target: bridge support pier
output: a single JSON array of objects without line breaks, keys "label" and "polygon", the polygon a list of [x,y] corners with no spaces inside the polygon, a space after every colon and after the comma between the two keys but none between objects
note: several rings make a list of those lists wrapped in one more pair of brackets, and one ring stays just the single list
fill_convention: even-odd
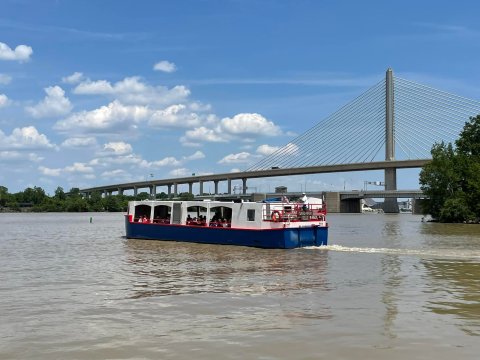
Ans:
[{"label": "bridge support pier", "polygon": [[172,187],[172,186],[170,183],[168,186],[167,184],[168,192],[168,198],[171,198],[172,192],[171,193]]},{"label": "bridge support pier", "polygon": [[227,193],[230,194],[232,193],[231,179],[228,179],[227,182]]},{"label": "bridge support pier", "polygon": [[156,186],[154,185],[152,185],[148,188],[150,188],[150,199],[155,199],[156,197]]},{"label": "bridge support pier", "polygon": [[214,194],[217,195],[218,195],[219,191],[218,188],[219,182],[220,181],[216,180],[214,182]]},{"label": "bridge support pier", "polygon": [[188,182],[189,188],[189,194],[193,194],[193,184],[191,181],[189,184]]},{"label": "bridge support pier", "polygon": [[247,192],[247,178],[242,178],[242,193],[244,196]]},{"label": "bridge support pier", "polygon": [[199,195],[202,196],[203,194],[203,181],[200,181],[199,184]]},{"label": "bridge support pier", "polygon": [[176,183],[173,184],[174,187],[173,194],[175,198],[178,194],[178,184]]},{"label": "bridge support pier", "polygon": [[[396,169],[394,168],[387,168],[389,169],[385,169],[385,190],[397,190],[396,181]],[[385,198],[383,209],[385,213],[399,213],[399,210],[397,198]]]}]

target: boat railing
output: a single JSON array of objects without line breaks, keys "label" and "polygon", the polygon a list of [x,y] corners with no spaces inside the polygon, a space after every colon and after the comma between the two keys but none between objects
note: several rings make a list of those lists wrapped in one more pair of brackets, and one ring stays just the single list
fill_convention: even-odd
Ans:
[{"label": "boat railing", "polygon": [[310,204],[297,203],[293,204],[289,204],[284,206],[281,205],[269,210],[264,206],[263,213],[263,221],[282,222],[309,221],[324,221],[327,212],[325,203],[319,204]]}]

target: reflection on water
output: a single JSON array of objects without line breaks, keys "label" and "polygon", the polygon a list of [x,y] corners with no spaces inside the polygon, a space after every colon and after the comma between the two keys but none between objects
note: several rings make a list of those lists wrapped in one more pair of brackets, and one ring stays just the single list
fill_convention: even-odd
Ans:
[{"label": "reflection on water", "polygon": [[430,279],[427,279],[430,283],[426,290],[431,294],[432,298],[426,306],[429,310],[442,315],[452,315],[458,320],[462,320],[458,323],[462,330],[472,335],[480,335],[480,263],[468,261],[426,260],[422,262],[426,269]]},{"label": "reflection on water", "polygon": [[[135,275],[132,279],[132,298],[143,297],[203,293],[245,293],[255,295],[270,292],[279,292],[312,289],[328,290],[328,284],[324,277],[328,262],[328,252],[317,254],[300,250],[289,251],[260,249],[240,247],[139,240],[125,240],[125,247],[127,255],[128,271]],[[309,273],[315,276],[305,276]]]},{"label": "reflection on water", "polygon": [[398,289],[401,285],[402,280],[401,269],[401,261],[398,256],[387,256],[382,258],[381,263],[382,275],[384,279],[384,289],[382,293],[381,300],[385,306],[384,325],[384,335],[390,338],[395,338],[396,335],[393,329],[395,320],[396,320],[398,313],[396,289]]}]

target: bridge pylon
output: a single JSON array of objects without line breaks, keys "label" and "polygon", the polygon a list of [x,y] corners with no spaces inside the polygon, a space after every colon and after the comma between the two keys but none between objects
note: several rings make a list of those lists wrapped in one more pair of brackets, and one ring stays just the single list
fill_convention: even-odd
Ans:
[{"label": "bridge pylon", "polygon": [[[394,131],[395,127],[394,104],[394,84],[393,71],[390,67],[386,72],[386,115],[385,122],[386,120],[385,148],[386,152],[385,157],[386,161],[395,161],[395,142]],[[384,178],[385,190],[397,190],[396,172],[397,168],[386,168]],[[386,198],[384,204],[384,213],[398,213],[399,209],[398,205],[397,198]]]}]

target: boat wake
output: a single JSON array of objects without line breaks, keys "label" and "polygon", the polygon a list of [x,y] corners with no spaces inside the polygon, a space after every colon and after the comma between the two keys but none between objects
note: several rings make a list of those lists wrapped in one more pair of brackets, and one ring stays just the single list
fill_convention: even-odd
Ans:
[{"label": "boat wake", "polygon": [[476,250],[465,250],[443,249],[406,249],[384,248],[374,248],[350,247],[339,245],[329,245],[325,246],[318,246],[306,247],[303,249],[320,250],[325,250],[337,252],[344,252],[363,253],[392,255],[425,257],[440,258],[452,258],[471,259],[480,260],[480,251]]}]

